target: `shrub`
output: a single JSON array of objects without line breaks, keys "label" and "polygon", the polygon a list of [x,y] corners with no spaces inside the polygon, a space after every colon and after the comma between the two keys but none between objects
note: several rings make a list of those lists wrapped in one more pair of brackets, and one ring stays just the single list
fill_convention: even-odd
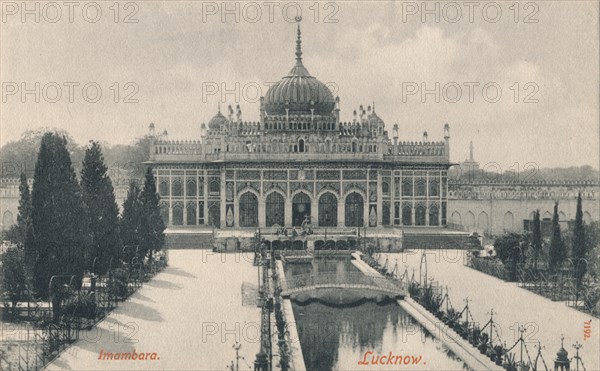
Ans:
[{"label": "shrub", "polygon": [[124,300],[128,295],[128,273],[123,269],[117,268],[110,274],[110,278],[108,284],[108,291],[110,295],[120,300]]}]

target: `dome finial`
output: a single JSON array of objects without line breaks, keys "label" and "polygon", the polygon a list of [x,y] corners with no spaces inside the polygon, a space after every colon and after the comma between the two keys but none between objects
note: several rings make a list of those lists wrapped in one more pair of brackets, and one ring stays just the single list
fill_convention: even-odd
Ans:
[{"label": "dome finial", "polygon": [[302,53],[301,42],[302,44],[301,35],[300,23],[303,17],[299,16],[298,16],[294,19],[297,23],[297,31],[296,52],[296,66],[302,66]]},{"label": "dome finial", "polygon": [[218,113],[222,112],[220,110],[220,100],[218,103]]}]

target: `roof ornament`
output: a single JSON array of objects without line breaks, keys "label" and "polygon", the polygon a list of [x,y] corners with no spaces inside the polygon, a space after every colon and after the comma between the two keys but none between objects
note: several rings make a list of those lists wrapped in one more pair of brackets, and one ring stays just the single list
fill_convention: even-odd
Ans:
[{"label": "roof ornament", "polygon": [[302,19],[302,17],[301,16],[297,16],[296,15],[295,20],[297,23],[297,31],[296,52],[296,66],[303,66],[302,61],[302,53],[301,42],[302,44],[301,35],[300,23]]}]

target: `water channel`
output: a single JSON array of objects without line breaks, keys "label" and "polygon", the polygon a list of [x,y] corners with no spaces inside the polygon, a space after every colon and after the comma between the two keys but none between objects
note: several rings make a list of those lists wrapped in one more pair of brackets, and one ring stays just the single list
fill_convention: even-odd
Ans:
[{"label": "water channel", "polygon": [[[379,303],[369,300],[365,300],[350,302],[345,305],[331,304],[320,301],[292,302],[305,363],[308,370],[373,370],[377,369],[448,370],[468,370],[467,366],[402,309],[394,300]],[[360,272],[348,258],[315,258],[311,264],[288,264],[285,275],[289,278],[295,275],[319,272],[335,273],[339,275]]]}]

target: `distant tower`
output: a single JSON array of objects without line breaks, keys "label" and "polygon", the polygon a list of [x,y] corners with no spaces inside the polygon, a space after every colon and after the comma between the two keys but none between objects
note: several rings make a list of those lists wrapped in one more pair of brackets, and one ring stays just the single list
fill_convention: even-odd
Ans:
[{"label": "distant tower", "polygon": [[469,160],[470,162],[474,162],[473,149],[473,143],[474,142],[470,141],[470,153]]},{"label": "distant tower", "polygon": [[463,173],[468,172],[477,172],[479,169],[479,163],[474,160],[474,146],[472,141],[470,141],[469,150],[469,156],[460,166]]}]

